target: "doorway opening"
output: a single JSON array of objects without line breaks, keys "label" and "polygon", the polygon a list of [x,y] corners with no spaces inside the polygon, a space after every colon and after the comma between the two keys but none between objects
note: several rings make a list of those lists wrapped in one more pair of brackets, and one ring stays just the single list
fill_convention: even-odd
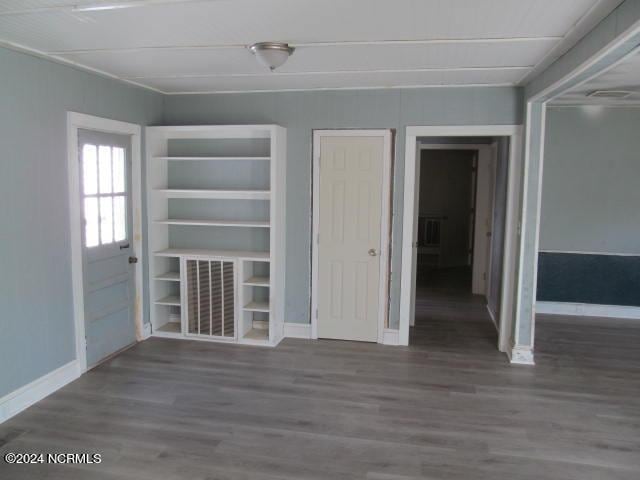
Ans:
[{"label": "doorway opening", "polygon": [[[496,188],[506,188],[506,181],[496,185],[499,139],[487,137],[478,139],[469,138],[451,139],[425,139],[420,142],[419,153],[418,216],[415,312],[410,340],[412,344],[436,341],[441,344],[448,339],[458,342],[461,337],[473,337],[476,342],[496,343],[495,305],[490,302],[491,270],[502,265],[492,265],[491,256],[492,233],[494,225],[500,230],[504,220],[504,205],[495,205]],[[499,167],[506,168],[508,162],[503,162]],[[504,196],[499,196],[498,200],[504,202]],[[493,320],[495,328],[490,327]]]},{"label": "doorway opening", "polygon": [[517,176],[520,170],[519,154],[520,128],[516,126],[479,127],[409,127],[407,133],[407,151],[405,161],[405,209],[403,223],[403,245],[399,343],[451,349],[484,349],[497,344],[499,350],[506,351],[509,343],[515,303],[514,279],[516,274],[517,217],[514,206],[519,195]]}]

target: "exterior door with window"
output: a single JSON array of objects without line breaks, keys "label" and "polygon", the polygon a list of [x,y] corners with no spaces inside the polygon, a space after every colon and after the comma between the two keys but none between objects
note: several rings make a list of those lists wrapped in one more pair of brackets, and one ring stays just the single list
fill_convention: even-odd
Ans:
[{"label": "exterior door with window", "polygon": [[84,304],[87,363],[88,368],[95,366],[108,357],[136,341],[134,314],[134,264],[137,260],[131,247],[132,217],[130,193],[131,189],[131,138],[127,136],[79,130],[79,155],[81,179],[81,195],[83,255]]}]

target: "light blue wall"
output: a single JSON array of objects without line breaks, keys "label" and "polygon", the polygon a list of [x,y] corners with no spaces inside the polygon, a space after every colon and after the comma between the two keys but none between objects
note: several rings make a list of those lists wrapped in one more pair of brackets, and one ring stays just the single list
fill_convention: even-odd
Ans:
[{"label": "light blue wall", "polygon": [[160,122],[163,100],[160,95],[109,79],[0,47],[0,253],[0,397],[73,360],[75,356],[70,260],[70,245],[67,179],[66,114],[68,110],[143,124]]},{"label": "light blue wall", "polygon": [[287,247],[286,322],[308,323],[310,310],[309,280],[310,276],[310,203],[311,181],[311,142],[313,129],[364,128],[396,128],[394,187],[394,208],[392,250],[391,307],[390,317],[392,326],[397,326],[399,313],[399,291],[402,227],[402,207],[404,164],[404,138],[406,125],[522,124],[522,90],[514,88],[497,87],[493,88],[439,88],[384,90],[261,93],[169,96],[165,98],[164,124],[231,124],[274,123],[287,127],[288,149],[287,182]]},{"label": "light blue wall", "polygon": [[573,252],[640,254],[640,108],[563,107],[547,109],[540,231],[540,249]]}]

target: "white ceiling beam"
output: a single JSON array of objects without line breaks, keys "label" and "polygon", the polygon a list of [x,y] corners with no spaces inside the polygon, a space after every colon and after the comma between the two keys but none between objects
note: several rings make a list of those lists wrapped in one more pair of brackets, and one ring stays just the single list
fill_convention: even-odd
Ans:
[{"label": "white ceiling beam", "polygon": [[370,86],[330,87],[310,88],[255,89],[245,90],[217,90],[195,91],[181,91],[169,92],[170,91],[161,92],[167,95],[196,95],[219,94],[256,93],[300,92],[309,91],[331,91],[354,90],[386,90],[409,89],[440,88],[459,88],[480,87],[484,88],[505,87],[513,87],[517,85],[513,82],[503,82],[499,83],[471,83],[449,84],[432,84],[406,85],[388,86],[390,85]]},{"label": "white ceiling beam", "polygon": [[119,1],[115,1],[99,1],[83,3],[63,3],[51,6],[26,8],[12,10],[0,11],[0,16],[15,16],[64,12],[95,12],[124,9],[151,7],[165,4],[180,3],[194,3],[212,0],[127,0]]},{"label": "white ceiling beam", "polygon": [[400,73],[431,72],[435,71],[442,72],[487,71],[499,71],[530,70],[534,66],[489,66],[487,67],[443,67],[412,69],[382,69],[360,70],[347,70],[325,71],[270,72],[258,73],[221,73],[199,74],[189,74],[142,76],[125,76],[124,78],[136,80],[149,79],[209,78],[218,78],[222,77],[226,78],[241,77],[271,77],[278,76],[282,77],[293,76],[318,75],[338,75],[342,74],[347,75],[381,73]]},{"label": "white ceiling beam", "polygon": [[[431,45],[454,44],[485,44],[547,42],[559,42],[564,37],[543,36],[537,37],[464,38],[444,39],[383,40],[355,41],[313,42],[287,42],[294,48],[316,48],[342,46],[368,46],[391,45]],[[65,55],[95,53],[112,53],[153,51],[227,49],[247,49],[247,44],[219,44],[217,45],[175,45],[115,48],[79,49],[59,50],[47,52],[53,55]]]}]

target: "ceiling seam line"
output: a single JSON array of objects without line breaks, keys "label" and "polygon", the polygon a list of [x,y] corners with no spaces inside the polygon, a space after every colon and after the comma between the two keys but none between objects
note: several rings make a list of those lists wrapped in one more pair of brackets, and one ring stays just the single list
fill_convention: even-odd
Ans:
[{"label": "ceiling seam line", "polygon": [[[520,43],[562,40],[565,37],[553,36],[542,36],[540,37],[514,37],[492,38],[454,39],[425,39],[403,40],[378,40],[322,42],[287,42],[292,46],[298,48],[315,48],[347,46],[356,46],[403,45],[427,45],[485,43]],[[65,50],[54,50],[46,52],[51,54],[68,55],[94,53],[110,53],[164,50],[189,50],[246,49],[249,44],[213,44],[209,45],[180,45],[146,46],[115,48],[77,49]]]}]

